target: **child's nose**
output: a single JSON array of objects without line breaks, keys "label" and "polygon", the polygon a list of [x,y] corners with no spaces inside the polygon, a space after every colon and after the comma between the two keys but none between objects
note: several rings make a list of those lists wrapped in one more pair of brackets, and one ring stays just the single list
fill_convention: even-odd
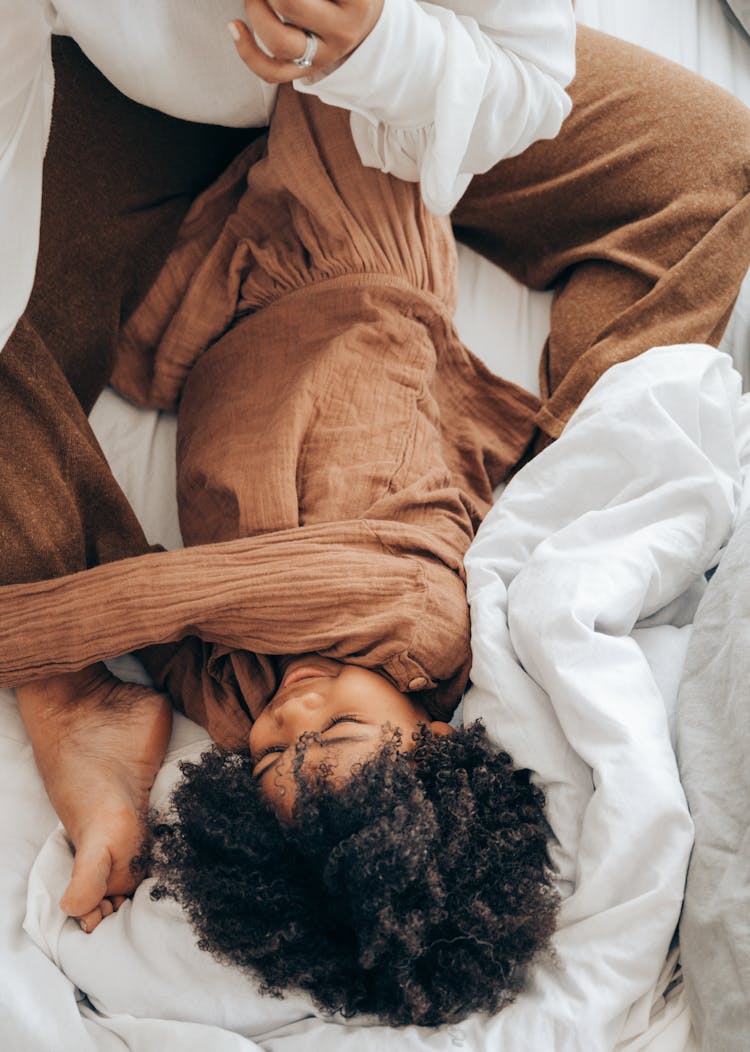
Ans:
[{"label": "child's nose", "polygon": [[279,728],[293,727],[296,731],[298,725],[304,724],[299,732],[313,728],[307,725],[312,714],[321,707],[321,699],[318,693],[311,689],[297,694],[292,698],[285,699],[273,707],[271,714]]}]

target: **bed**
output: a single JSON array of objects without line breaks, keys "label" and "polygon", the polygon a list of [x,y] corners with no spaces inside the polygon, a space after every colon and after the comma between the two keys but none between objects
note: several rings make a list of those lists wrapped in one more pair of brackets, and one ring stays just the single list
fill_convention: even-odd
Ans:
[{"label": "bed", "polygon": [[[677,740],[690,805],[711,790],[711,764],[697,762],[709,746],[718,752],[741,720],[741,664],[727,689],[729,703],[720,724],[699,719],[706,675],[728,674],[725,661],[708,662],[723,638],[722,612],[742,563],[744,518],[704,596],[701,581],[748,504],[742,489],[749,409],[725,355],[692,354],[676,395],[671,384],[685,351],[665,349],[606,377],[620,400],[628,475],[576,460],[576,445],[589,444],[601,425],[598,403],[612,392],[599,388],[567,438],[521,472],[483,526],[468,565],[474,626],[474,685],[463,704],[465,718],[483,717],[489,729],[545,786],[556,843],[554,858],[565,902],[554,960],[542,962],[528,991],[499,1016],[436,1030],[391,1030],[360,1020],[323,1019],[304,999],[260,1000],[250,982],[200,955],[178,911],[149,901],[146,890],[87,938],[53,906],[70,856],[44,792],[10,692],[0,691],[1,812],[0,1039],[10,1050],[218,1049],[468,1049],[690,1050],[698,1048],[687,999],[702,1027],[719,1015],[717,990],[701,986],[700,969],[688,970],[687,989],[674,936],[694,834],[671,742]],[[577,0],[580,21],[655,49],[718,82],[750,104],[750,43],[715,0]],[[466,343],[496,371],[533,390],[537,384],[535,364],[548,328],[549,296],[524,290],[463,247],[460,251],[458,327]],[[115,472],[151,539],[171,548],[180,544],[174,493],[174,418],[134,408],[108,390],[91,416]],[[634,493],[632,468],[644,443],[660,437],[684,466],[681,497],[664,502],[670,510],[690,500],[690,514],[648,518],[642,495],[675,486],[671,456],[654,457]],[[694,962],[705,945],[704,889],[711,884],[712,840],[688,878],[685,939]],[[655,592],[651,578],[612,576],[612,547],[593,552],[592,537],[638,539],[629,564],[643,570],[653,549],[666,553]],[[723,342],[747,386],[750,379],[750,285],[746,283]],[[200,752],[204,732],[180,718],[153,799],[167,796],[178,758]],[[738,804],[732,827],[722,833],[725,850],[736,850],[743,818]],[[743,1003],[739,995],[732,1000],[732,1033],[741,1048]],[[693,553],[689,567],[668,555],[676,551],[675,528]],[[649,390],[648,414],[635,422],[629,407]],[[734,881],[736,917],[743,907],[741,871]],[[741,755],[732,758],[739,787],[746,772]],[[120,673],[137,678],[137,665],[122,659]],[[605,529],[590,517],[615,509]],[[615,702],[624,692],[637,700],[627,708]],[[592,509],[590,495],[600,487],[600,507]],[[493,541],[503,536],[502,559]],[[561,601],[542,602],[552,591]]]}]

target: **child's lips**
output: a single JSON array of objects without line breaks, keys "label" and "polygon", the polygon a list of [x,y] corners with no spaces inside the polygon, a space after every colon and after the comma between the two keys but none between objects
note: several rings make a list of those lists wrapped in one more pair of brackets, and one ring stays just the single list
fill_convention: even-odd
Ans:
[{"label": "child's lips", "polygon": [[283,689],[307,679],[329,677],[330,672],[312,664],[298,666],[287,671],[282,680],[280,687]]},{"label": "child's lips", "polygon": [[306,686],[306,682],[318,679],[330,678],[330,671],[314,665],[301,665],[289,670],[284,676],[277,690],[269,704],[272,712],[276,711],[291,700],[305,694],[310,688]]}]

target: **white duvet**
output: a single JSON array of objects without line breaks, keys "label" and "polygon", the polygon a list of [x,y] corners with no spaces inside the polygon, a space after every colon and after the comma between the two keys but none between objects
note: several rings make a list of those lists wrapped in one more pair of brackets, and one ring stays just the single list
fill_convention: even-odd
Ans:
[{"label": "white duvet", "polygon": [[[670,739],[667,702],[673,699],[686,641],[685,630],[702,577],[730,535],[740,501],[742,470],[739,453],[750,430],[750,402],[740,397],[740,379],[727,356],[706,347],[660,348],[610,371],[589,394],[559,441],[520,472],[488,515],[467,558],[474,636],[473,686],[463,702],[464,720],[482,717],[492,738],[532,771],[547,795],[548,815],[556,840],[552,850],[564,900],[555,945],[556,958],[536,967],[532,984],[513,1005],[491,1019],[476,1017],[451,1028],[392,1030],[358,1020],[318,1019],[306,998],[261,999],[251,980],[197,951],[189,926],[174,903],[150,901],[150,881],[89,937],[55,905],[68,882],[73,856],[61,829],[51,834],[34,864],[29,882],[25,928],[39,948],[88,999],[81,1012],[140,1052],[162,1052],[165,1028],[181,1049],[263,1048],[334,1052],[339,1048],[422,1049],[591,1050],[641,1047],[638,1036],[648,1029],[651,1043],[662,1029],[672,1047],[686,1047],[689,1024],[679,983],[663,998],[675,976],[670,947],[681,904],[692,830]],[[163,802],[177,774],[176,761],[200,751],[201,738],[181,719],[167,764],[154,788],[153,802]],[[661,687],[646,658],[651,652]]]}]

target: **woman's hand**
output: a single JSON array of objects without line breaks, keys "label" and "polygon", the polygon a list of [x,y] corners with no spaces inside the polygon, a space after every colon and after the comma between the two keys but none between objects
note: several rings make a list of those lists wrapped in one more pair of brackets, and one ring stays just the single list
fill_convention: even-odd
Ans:
[{"label": "woman's hand", "polygon": [[[236,19],[228,24],[238,53],[250,70],[268,83],[283,83],[318,72],[327,70],[350,55],[368,35],[379,18],[385,0],[274,0],[244,0],[247,24]],[[311,64],[302,66],[296,62],[314,47]],[[307,34],[314,34],[317,43],[312,45]]]}]

